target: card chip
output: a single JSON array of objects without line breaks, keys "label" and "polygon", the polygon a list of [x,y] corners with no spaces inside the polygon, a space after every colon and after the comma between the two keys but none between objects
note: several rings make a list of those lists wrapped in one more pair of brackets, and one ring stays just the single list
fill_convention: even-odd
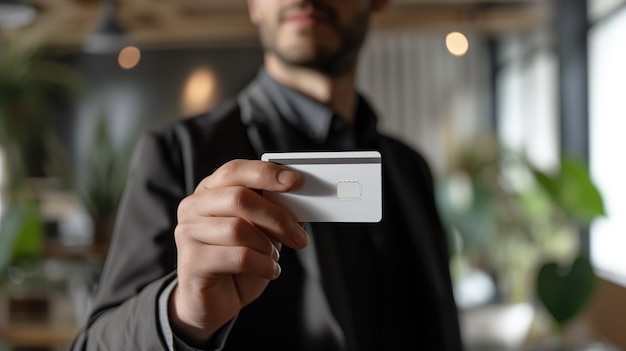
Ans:
[{"label": "card chip", "polygon": [[357,181],[339,181],[337,184],[337,198],[344,200],[349,200],[360,199],[362,196],[362,191],[361,182]]}]

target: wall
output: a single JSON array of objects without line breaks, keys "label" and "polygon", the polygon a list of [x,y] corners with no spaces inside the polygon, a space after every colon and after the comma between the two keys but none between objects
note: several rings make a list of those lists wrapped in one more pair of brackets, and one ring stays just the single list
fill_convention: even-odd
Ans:
[{"label": "wall", "polygon": [[80,54],[68,56],[65,60],[79,70],[86,78],[87,87],[67,113],[72,117],[66,119],[66,141],[71,145],[77,157],[81,157],[81,152],[88,141],[95,118],[105,113],[110,122],[113,133],[120,139],[136,125],[143,127],[157,123],[163,123],[183,116],[182,93],[188,80],[194,71],[201,69],[211,74],[215,81],[212,100],[209,108],[235,94],[253,78],[262,60],[261,50],[256,47],[235,47],[229,48],[194,49],[184,50],[143,50],[138,66],[128,70],[122,69],[117,63],[117,54],[96,55]]},{"label": "wall", "polygon": [[447,52],[445,41],[448,31],[444,29],[431,30],[419,29],[397,30],[374,31],[366,43],[359,69],[359,85],[365,94],[371,99],[374,106],[380,112],[379,121],[382,130],[394,135],[423,152],[437,176],[446,173],[449,157],[490,129],[491,113],[490,109],[489,62],[483,38],[470,32],[466,34],[471,44],[466,56],[456,57]]},{"label": "wall", "polygon": [[[423,152],[437,174],[445,172],[446,159],[460,145],[489,129],[488,62],[481,37],[469,35],[470,49],[465,57],[453,57],[445,48],[445,30],[389,30],[372,33],[365,45],[359,71],[358,85],[379,112],[381,129],[396,136]],[[75,150],[78,154],[87,141],[94,119],[103,112],[108,115],[119,138],[135,123],[146,125],[178,117],[182,112],[180,92],[184,89],[185,80],[198,68],[205,68],[215,73],[216,85],[214,104],[234,94],[252,78],[263,59],[259,47],[229,47],[204,49],[143,51],[140,63],[134,69],[124,70],[118,66],[116,54],[98,55],[83,54],[70,56],[65,59],[86,76],[88,88],[68,113],[71,117],[64,129]]]}]

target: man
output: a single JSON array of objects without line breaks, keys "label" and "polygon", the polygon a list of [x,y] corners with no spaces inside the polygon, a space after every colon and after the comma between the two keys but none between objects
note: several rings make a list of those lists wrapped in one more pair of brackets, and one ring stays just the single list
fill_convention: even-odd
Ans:
[{"label": "man", "polygon": [[[435,207],[430,170],[422,157],[399,142],[377,133],[375,113],[356,91],[355,78],[359,51],[367,33],[371,14],[385,8],[386,0],[299,1],[289,0],[248,0],[250,19],[257,25],[265,51],[264,64],[257,78],[235,99],[206,115],[182,121],[146,135],[138,146],[110,250],[89,320],[73,345],[73,350],[251,350],[461,350],[456,309],[451,290],[446,239]],[[289,209],[278,206],[261,195],[261,190],[286,192],[297,187],[302,178],[296,173],[258,158],[264,151],[353,150],[380,150],[383,162],[383,220],[377,224],[335,223],[299,223]]]}]

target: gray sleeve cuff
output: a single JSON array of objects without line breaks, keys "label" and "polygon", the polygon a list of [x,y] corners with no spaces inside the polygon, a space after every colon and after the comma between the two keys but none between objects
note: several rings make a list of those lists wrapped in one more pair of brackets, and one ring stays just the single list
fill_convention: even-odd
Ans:
[{"label": "gray sleeve cuff", "polygon": [[[173,290],[177,283],[177,279],[173,279],[161,292],[158,298],[158,311],[160,324],[162,333],[165,339],[168,351],[200,351],[200,349],[189,346],[173,334],[169,321],[168,310],[168,300]],[[236,317],[219,329],[207,344],[202,350],[207,351],[221,351],[234,324],[236,319]]]},{"label": "gray sleeve cuff", "polygon": [[168,301],[170,296],[173,289],[177,283],[177,279],[174,279],[163,289],[158,297],[158,316],[161,328],[162,334],[164,337],[167,347],[167,351],[175,351],[173,339],[173,334],[169,323],[168,312]]}]

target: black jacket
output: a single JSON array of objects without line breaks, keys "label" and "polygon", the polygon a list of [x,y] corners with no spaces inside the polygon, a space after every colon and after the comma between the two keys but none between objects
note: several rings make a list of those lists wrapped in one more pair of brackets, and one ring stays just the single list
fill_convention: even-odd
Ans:
[{"label": "black jacket", "polygon": [[[449,260],[446,236],[436,210],[431,172],[423,157],[399,141],[375,132],[375,147],[382,153],[383,177],[383,222],[371,225],[372,231],[365,240],[367,249],[355,245],[344,232],[361,228],[359,224],[313,224],[313,234],[319,243],[318,256],[326,294],[331,308],[354,350],[422,350],[453,351],[462,350],[456,306],[453,298],[448,264]],[[251,129],[251,109],[270,108],[262,91],[253,83],[239,97],[207,115],[181,121],[145,134],[137,146],[110,248],[95,298],[93,311],[73,346],[73,350],[164,350],[165,346],[157,312],[157,299],[164,286],[175,277],[176,251],[173,235],[178,203],[195,189],[200,180],[232,158],[258,159],[260,151],[286,151],[273,143],[272,127],[269,121],[256,121]],[[297,293],[297,266],[291,278],[282,276],[272,283],[260,298],[242,310],[229,336],[224,350],[308,350],[306,330],[298,322]],[[363,256],[366,250],[372,251],[370,256]],[[366,262],[370,270],[357,262]]]}]

